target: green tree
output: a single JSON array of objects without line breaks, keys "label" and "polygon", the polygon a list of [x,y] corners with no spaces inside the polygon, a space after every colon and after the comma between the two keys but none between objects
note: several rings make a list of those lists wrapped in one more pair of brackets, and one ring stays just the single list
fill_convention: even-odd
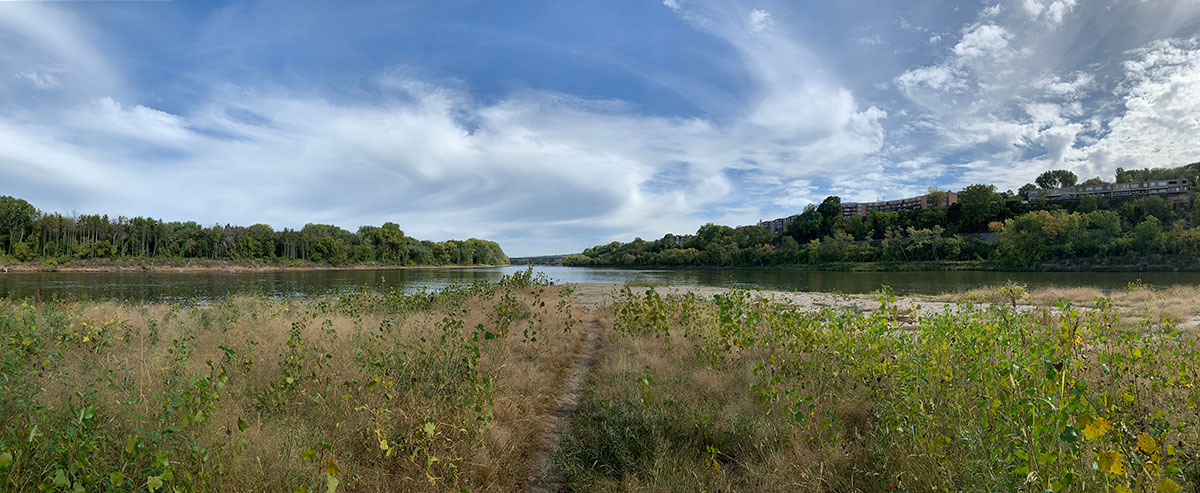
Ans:
[{"label": "green tree", "polygon": [[1035,179],[1035,183],[1042,188],[1062,188],[1074,186],[1077,181],[1077,177],[1073,172],[1066,170],[1051,170],[1043,173]]},{"label": "green tree", "polygon": [[1092,195],[1083,195],[1079,197],[1077,211],[1083,213],[1093,212],[1099,208],[1099,197]]},{"label": "green tree", "polygon": [[961,208],[963,227],[963,231],[980,231],[990,222],[996,219],[1002,208],[1002,201],[994,185],[975,184],[964,188],[958,195],[958,202]]},{"label": "green tree", "polygon": [[37,210],[26,201],[8,196],[0,196],[0,245],[4,246],[4,251],[11,255],[16,244],[22,242],[26,233],[37,217]]},{"label": "green tree", "polygon": [[1162,229],[1162,225],[1158,218],[1153,216],[1149,216],[1137,225],[1134,230],[1133,244],[1139,253],[1148,254],[1155,254],[1160,252],[1163,245],[1164,235]]}]

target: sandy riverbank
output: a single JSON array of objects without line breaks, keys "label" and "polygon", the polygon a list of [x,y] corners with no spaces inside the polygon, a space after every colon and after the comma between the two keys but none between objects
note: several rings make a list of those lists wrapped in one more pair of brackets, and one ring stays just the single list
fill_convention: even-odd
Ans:
[{"label": "sandy riverbank", "polygon": [[[1055,309],[1055,304],[1061,299],[1084,311],[1094,309],[1097,298],[1101,297],[1110,300],[1123,322],[1134,325],[1148,316],[1157,320],[1170,319],[1178,329],[1200,330],[1200,287],[1178,287],[1162,289],[1140,287],[1106,293],[1090,288],[1043,288],[1024,293],[1016,299],[1017,310]],[[827,308],[837,310],[876,311],[880,306],[878,295],[764,290],[751,290],[755,294],[800,311],[818,311]],[[997,287],[950,294],[921,296],[896,296],[895,304],[906,317],[915,320],[923,316],[942,312],[963,303],[986,306],[996,303],[1007,305],[1012,302],[996,292]],[[574,298],[582,305],[591,308],[610,305],[624,285],[615,283],[575,284]],[[653,287],[661,295],[680,295],[690,292],[703,299],[729,292],[731,288],[703,286],[663,285]],[[640,293],[650,288],[639,286],[631,288]]]}]

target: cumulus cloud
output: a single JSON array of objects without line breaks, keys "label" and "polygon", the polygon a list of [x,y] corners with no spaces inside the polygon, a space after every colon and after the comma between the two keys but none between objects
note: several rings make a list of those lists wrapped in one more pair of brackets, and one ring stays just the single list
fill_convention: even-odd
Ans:
[{"label": "cumulus cloud", "polygon": [[1062,24],[1066,15],[1070,13],[1076,6],[1077,0],[1022,0],[1022,5],[1024,10],[1032,20],[1043,20],[1048,24],[1052,26],[1057,26]]},{"label": "cumulus cloud", "polygon": [[[1200,160],[1200,153],[1185,144],[1200,135],[1194,116],[1196,109],[1190,96],[1196,44],[1191,40],[1159,40],[1139,49],[1117,48],[1122,41],[1114,37],[1097,44],[1095,28],[1105,29],[1114,12],[1100,5],[1078,5],[1073,1],[1022,0],[1015,12],[986,7],[961,30],[962,36],[931,65],[907,69],[892,80],[914,107],[908,123],[889,137],[911,145],[886,147],[885,158],[897,162],[911,161],[953,163],[955,187],[980,182],[1014,188],[1047,168],[1068,168],[1088,176],[1110,176],[1116,167],[1176,166]],[[1122,6],[1118,14],[1129,19],[1149,16],[1159,7],[1143,3]],[[1168,33],[1200,13],[1177,8],[1172,23],[1146,27]],[[1068,50],[1080,45],[1095,46],[1094,52]]]},{"label": "cumulus cloud", "polygon": [[1136,52],[1136,56],[1124,64],[1126,81],[1120,89],[1125,112],[1110,123],[1111,132],[1085,150],[1090,166],[1097,170],[1107,171],[1119,167],[1144,167],[1149,163],[1183,163],[1196,161],[1200,158],[1194,144],[1200,133],[1200,77],[1200,38],[1158,40]]},{"label": "cumulus cloud", "polygon": [[965,32],[959,43],[954,46],[953,53],[963,59],[972,59],[985,57],[1002,58],[1006,53],[1011,35],[1007,30],[1000,26],[989,24],[985,24],[971,28]]},{"label": "cumulus cloud", "polygon": [[1035,80],[1032,84],[1033,87],[1044,91],[1049,95],[1071,98],[1073,99],[1079,96],[1094,85],[1095,80],[1092,74],[1084,72],[1075,72],[1073,80],[1069,80],[1057,75],[1052,75]]},{"label": "cumulus cloud", "polygon": [[912,94],[923,87],[939,91],[962,88],[967,84],[957,76],[953,67],[946,65],[937,65],[935,66],[917,68],[907,71],[896,78],[895,82],[907,93]]}]

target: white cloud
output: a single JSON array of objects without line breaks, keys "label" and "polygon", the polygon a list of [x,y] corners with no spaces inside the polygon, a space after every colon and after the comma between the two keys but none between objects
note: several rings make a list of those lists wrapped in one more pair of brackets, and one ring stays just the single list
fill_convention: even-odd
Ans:
[{"label": "white cloud", "polygon": [[1075,7],[1078,0],[1022,0],[1022,5],[1026,13],[1034,20],[1042,19],[1048,24],[1053,27],[1061,25],[1066,17]]},{"label": "white cloud", "polygon": [[394,220],[415,237],[435,239],[473,235],[498,240],[511,254],[575,251],[596,241],[690,231],[712,219],[747,225],[769,210],[797,206],[815,195],[804,191],[817,179],[840,179],[860,174],[863,160],[883,147],[885,110],[859,103],[851,92],[822,76],[803,47],[773,28],[767,11],[743,13],[756,31],[748,37],[745,24],[690,6],[683,18],[730,42],[742,57],[745,72],[754,85],[744,111],[724,119],[647,116],[621,101],[585,99],[547,91],[524,90],[480,102],[465,88],[392,71],[373,80],[380,99],[359,103],[294,93],[282,88],[225,86],[191,105],[185,112],[170,112],[136,97],[102,96],[65,103],[50,111],[0,115],[0,181],[23,190],[50,190],[32,201],[46,208],[62,205],[61,197],[74,197],[69,208],[130,216],[152,214],[166,218],[297,227],[297,220],[332,223],[348,227]]},{"label": "white cloud", "polygon": [[[979,181],[1014,188],[1048,167],[1067,167],[1087,176],[1109,174],[1113,168],[1179,164],[1198,159],[1190,146],[1200,134],[1200,71],[1195,41],[1169,41],[1130,53],[1101,7],[1067,0],[1043,0],[982,7],[976,18],[947,25],[935,16],[899,20],[901,32],[871,31],[857,42],[869,46],[906,39],[914,51],[896,57],[887,50],[855,50],[863,62],[830,60],[821,41],[800,42],[787,4],[759,3],[755,7],[710,0],[662,0],[662,5],[730,51],[712,64],[733,81],[696,97],[718,101],[686,118],[649,114],[634,101],[577,97],[540,88],[476,94],[469,81],[439,80],[411,69],[379,75],[348,92],[290,89],[281,81],[202,88],[185,105],[145,90],[127,90],[106,55],[103,38],[65,8],[22,4],[23,16],[0,19],[0,36],[14,48],[0,55],[0,102],[10,102],[0,114],[0,182],[14,190],[43,190],[34,202],[41,207],[127,215],[152,213],[165,218],[297,226],[296,221],[334,222],[346,227],[396,220],[413,236],[434,239],[475,235],[497,239],[514,254],[573,251],[595,242],[691,231],[708,220],[738,225],[789,213],[830,193],[855,201],[917,194],[934,185],[957,187]],[[1165,18],[1160,29],[1188,25],[1179,16],[1125,16],[1138,19]],[[669,91],[694,82],[667,81]]]},{"label": "white cloud", "polygon": [[54,89],[60,87],[61,83],[55,75],[51,73],[41,72],[18,72],[15,76],[28,82],[38,89],[46,90],[47,89]]},{"label": "white cloud", "polygon": [[953,47],[954,54],[963,59],[970,59],[986,57],[1001,58],[1005,55],[1009,46],[1009,39],[1013,36],[1007,30],[1002,27],[992,24],[982,24],[966,30],[960,42]]},{"label": "white cloud", "polygon": [[771,15],[768,11],[757,9],[755,9],[750,12],[749,17],[750,30],[753,32],[759,32],[765,29],[773,23]]},{"label": "white cloud", "polygon": [[1046,8],[1039,0],[1023,0],[1022,5],[1025,11],[1034,19],[1038,18]]},{"label": "white cloud", "polygon": [[1095,81],[1094,76],[1089,73],[1083,72],[1078,72],[1074,74],[1074,80],[1068,80],[1056,75],[1041,78],[1034,81],[1032,86],[1043,91],[1049,95],[1071,98],[1076,98],[1093,86]]},{"label": "white cloud", "polygon": [[1059,105],[1051,103],[1030,103],[1025,106],[1025,110],[1035,124],[1042,125],[1052,125],[1064,123],[1062,116],[1062,109]]},{"label": "white cloud", "polygon": [[1126,80],[1121,89],[1125,112],[1109,123],[1110,132],[1095,144],[1084,149],[1095,173],[1109,173],[1117,167],[1143,167],[1153,165],[1178,165],[1200,161],[1200,151],[1193,145],[1200,134],[1200,78],[1200,37],[1187,40],[1160,40],[1137,52],[1137,57],[1124,63]]},{"label": "white cloud", "polygon": [[856,41],[859,45],[864,46],[877,46],[885,44],[885,42],[880,36],[876,35],[872,35],[868,36],[862,37]]},{"label": "white cloud", "polygon": [[[0,13],[0,38],[6,42],[5,53],[0,54],[0,69],[16,74],[18,79],[39,89],[68,89],[81,93],[111,93],[118,85],[116,71],[102,54],[94,33],[71,12],[40,2],[5,2]],[[0,93],[4,88],[4,81],[0,81]]]},{"label": "white cloud", "polygon": [[817,195],[818,193],[810,180],[792,180],[782,187],[778,196],[774,201],[777,205],[792,209],[800,209],[809,204],[817,202],[824,198]]},{"label": "white cloud", "polygon": [[896,78],[895,83],[905,92],[911,95],[923,87],[939,91],[964,88],[966,84],[956,73],[955,69],[946,65],[937,65],[928,67],[920,67],[907,71]]}]

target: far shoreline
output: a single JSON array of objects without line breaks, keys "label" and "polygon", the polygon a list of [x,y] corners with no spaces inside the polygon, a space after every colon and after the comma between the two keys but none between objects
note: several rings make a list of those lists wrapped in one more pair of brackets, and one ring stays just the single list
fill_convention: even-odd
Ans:
[{"label": "far shoreline", "polygon": [[1200,273],[1200,265],[1180,265],[1165,263],[1141,262],[1117,262],[1109,264],[1082,262],[1048,262],[1025,268],[1017,268],[978,260],[974,261],[917,261],[903,262],[891,261],[869,262],[845,262],[810,264],[744,265],[715,266],[711,265],[593,265],[533,264],[585,268],[618,269],[685,270],[689,269],[774,271],[789,272],[870,273],[939,272],[992,272],[1015,273]]},{"label": "far shoreline", "polygon": [[342,265],[309,263],[293,261],[281,262],[246,262],[219,260],[192,259],[175,261],[167,260],[148,261],[129,259],[130,260],[72,261],[62,265],[47,265],[36,262],[18,262],[10,264],[0,264],[0,274],[5,273],[21,274],[26,273],[238,273],[261,272],[301,271],[388,270],[455,269],[481,269],[506,267],[513,264],[479,265],[401,265],[381,263],[365,263]]}]

